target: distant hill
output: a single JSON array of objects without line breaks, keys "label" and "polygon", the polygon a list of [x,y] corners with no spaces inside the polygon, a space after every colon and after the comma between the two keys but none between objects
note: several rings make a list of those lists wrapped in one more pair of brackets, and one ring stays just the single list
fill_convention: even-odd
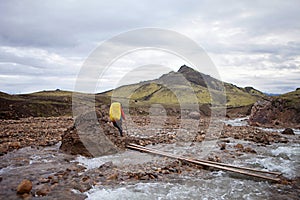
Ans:
[{"label": "distant hill", "polygon": [[[28,94],[12,95],[0,92],[0,119],[16,119],[28,117],[40,117],[63,116],[72,116],[72,96],[73,92],[67,91],[57,90],[52,91],[42,91]],[[103,104],[109,104],[110,102],[107,96],[100,95],[96,95],[96,106]]]},{"label": "distant hill", "polygon": [[33,116],[47,117],[50,116],[58,116],[67,115],[71,114],[71,92],[61,91],[45,91],[30,94],[12,95],[4,93],[0,93],[0,119],[15,119]]},{"label": "distant hill", "polygon": [[[234,113],[241,113],[248,114],[252,105],[258,100],[266,97],[263,93],[251,87],[242,88],[229,83],[223,82],[208,75],[204,74],[184,65],[176,72],[170,72],[161,76],[157,79],[143,82],[135,84],[122,86],[116,89],[95,95],[96,108],[106,105],[108,106],[111,102],[111,96],[113,95],[119,98],[125,98],[130,100],[130,112],[137,113],[142,113],[147,114],[147,107],[152,104],[157,103],[162,104],[169,110],[167,112],[175,115],[179,113],[178,109],[179,103],[174,91],[179,95],[183,97],[183,103],[189,104],[194,102],[190,96],[190,90],[194,93],[203,113],[209,116],[211,100],[210,93],[214,94],[216,102],[222,103],[222,99],[218,98],[222,92],[222,83],[224,86],[227,98],[226,101],[227,108],[237,108],[237,111],[229,112],[229,115],[234,116]],[[44,117],[53,116],[72,115],[72,92],[68,91],[55,90],[53,91],[44,91],[28,94],[12,95],[0,92],[0,119],[16,119],[26,117]],[[294,93],[283,94],[281,98],[298,98],[299,89]],[[294,100],[289,100],[292,105]],[[211,88],[209,92],[208,87]]]},{"label": "distant hill", "polygon": [[[210,76],[197,71],[183,64],[177,72],[172,72],[163,75],[157,79],[140,83],[130,85],[122,86],[114,90],[109,91],[104,94],[120,98],[128,98],[134,102],[147,104],[156,103],[171,105],[178,105],[178,100],[174,92],[183,96],[186,97],[183,103],[191,103],[193,102],[190,97],[189,89],[192,88],[200,104],[210,104],[211,100],[210,91],[217,98],[214,100],[218,101],[218,95],[221,95],[222,91],[222,85],[224,85],[226,96],[226,102],[227,107],[235,107],[251,105],[255,103],[259,99],[265,96],[263,93],[251,87],[242,88],[229,83],[223,82]],[[183,76],[188,83],[184,83]]]}]

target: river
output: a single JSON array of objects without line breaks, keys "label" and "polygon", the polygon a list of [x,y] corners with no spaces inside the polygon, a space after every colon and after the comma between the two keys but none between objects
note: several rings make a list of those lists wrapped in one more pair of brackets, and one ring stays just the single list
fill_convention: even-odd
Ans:
[{"label": "river", "polygon": [[[300,131],[295,129],[296,136],[289,136],[293,142],[285,143],[274,143],[270,145],[264,145],[248,141],[240,140],[232,138],[228,138],[229,142],[225,148],[230,151],[235,151],[234,146],[238,144],[254,149],[257,153],[238,152],[239,156],[232,156],[221,150],[218,142],[212,143],[214,145],[208,155],[216,155],[220,157],[222,162],[245,167],[281,172],[285,178],[299,180],[296,184],[290,185],[278,184],[228,172],[204,170],[195,168],[195,173],[170,174],[166,179],[131,181],[108,185],[97,184],[84,192],[81,192],[71,185],[83,179],[71,169],[78,166],[86,167],[85,171],[95,169],[110,160],[116,168],[122,169],[129,165],[142,165],[145,163],[154,162],[158,163],[162,162],[166,159],[161,157],[129,150],[114,155],[95,158],[88,158],[80,156],[69,156],[58,151],[60,144],[44,148],[40,147],[27,147],[7,153],[1,157],[0,173],[1,181],[1,187],[0,196],[3,199],[16,199],[15,189],[19,182],[24,178],[29,178],[33,181],[34,187],[47,177],[51,176],[55,178],[55,174],[67,172],[67,179],[59,179],[59,184],[46,197],[38,197],[33,194],[32,199],[50,199],[54,198],[59,199],[67,198],[76,199],[79,195],[81,200],[84,194],[87,200],[124,199],[133,200],[148,199],[150,200],[163,199],[245,199],[249,200],[262,199],[300,199],[299,181],[300,161]],[[202,148],[201,143],[175,143],[173,144],[166,144],[150,145],[148,147],[171,153],[178,155],[185,155],[197,158],[202,159]],[[245,118],[240,118],[224,122],[234,126],[246,126]],[[270,129],[267,131],[282,131],[278,130]]]},{"label": "river", "polygon": [[[299,199],[299,184],[296,189],[288,185],[284,185],[276,184],[265,181],[254,179],[244,176],[222,171],[206,171],[200,176],[195,176],[177,175],[166,181],[145,181],[132,184],[123,183],[116,186],[100,186],[94,187],[85,193],[88,200],[130,199],[131,200],[150,199],[158,199],[162,200],[167,199],[201,199],[205,200],[214,199],[245,199],[249,200],[262,199]],[[285,178],[292,179],[299,178],[300,166],[300,146],[299,142],[283,144],[279,143],[266,146],[259,145],[252,142],[230,138],[230,144],[228,148],[232,147],[237,144],[241,144],[245,146],[249,146],[255,150],[258,154],[248,153],[243,153],[237,158],[226,157],[226,160],[222,159],[223,162],[229,163],[234,165],[266,170],[281,172]],[[93,168],[98,167],[107,161],[111,161],[116,165],[120,167],[124,166],[130,162],[137,164],[142,164],[152,159],[158,159],[157,156],[139,153],[131,151],[127,151],[120,154],[98,158],[89,159],[82,157],[78,157],[77,161],[88,168]],[[190,147],[190,144],[184,144],[162,144],[148,147],[180,155],[187,154],[196,158],[201,158],[198,156],[202,146],[198,143]],[[246,117],[232,120],[225,122],[233,126],[246,126]],[[211,154],[223,156],[219,146],[216,144],[212,150]],[[295,130],[297,135],[293,137],[299,137],[299,130]],[[268,131],[281,131],[272,129]]]}]

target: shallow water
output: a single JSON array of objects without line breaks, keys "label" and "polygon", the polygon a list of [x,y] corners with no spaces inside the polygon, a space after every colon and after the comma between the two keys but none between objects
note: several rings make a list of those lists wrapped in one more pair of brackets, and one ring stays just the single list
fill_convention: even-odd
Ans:
[{"label": "shallow water", "polygon": [[225,124],[235,126],[246,126],[248,125],[248,121],[247,121],[249,118],[249,116],[246,117],[238,118],[226,120],[224,122]]},{"label": "shallow water", "polygon": [[[88,196],[87,199],[128,199],[132,200],[149,199],[255,199],[300,199],[299,185],[296,189],[288,185],[280,185],[228,172],[218,171],[204,171],[201,176],[178,174],[174,175],[167,181],[162,180],[152,181],[141,181],[138,183],[127,183],[123,182],[117,185],[111,186],[98,186],[91,189],[84,193]],[[53,172],[59,171],[77,162],[87,168],[86,170],[97,168],[108,161],[112,161],[115,166],[119,167],[146,163],[154,160],[159,163],[165,159],[161,157],[129,150],[118,154],[91,159],[80,156],[76,157],[70,164],[67,160],[74,159],[58,151],[60,143],[54,146],[45,148],[34,148],[28,147],[11,152],[1,157],[0,170],[0,175],[3,179],[1,183],[3,196],[10,194],[15,195],[15,191],[4,191],[6,185],[13,183],[13,189],[24,178],[36,177],[35,178],[50,176]],[[219,156],[223,162],[240,166],[248,167],[265,170],[281,172],[285,178],[294,179],[299,177],[300,165],[300,150],[299,135],[290,137],[299,138],[293,143],[283,144],[279,143],[266,146],[262,146],[251,142],[229,138],[230,142],[226,144],[226,149],[230,150],[234,150],[234,146],[239,143],[246,147],[250,147],[255,150],[258,154],[247,153],[241,152],[239,156],[235,158],[226,155],[220,149],[217,142],[213,141],[210,145],[209,152],[205,152],[201,143],[183,143],[151,145],[148,147],[178,155],[183,155],[201,159],[206,158],[207,154]],[[229,122],[233,125],[239,125],[245,121],[245,118]],[[71,190],[75,193],[80,191]]]},{"label": "shallow water", "polygon": [[[207,171],[201,176],[196,176],[176,175],[171,180],[165,181],[142,181],[138,183],[131,184],[123,183],[117,186],[95,187],[84,193],[88,196],[87,200],[124,199],[152,199],[223,199],[245,199],[249,200],[264,199],[299,199],[299,186],[296,190],[288,185],[280,185],[257,179],[229,172],[217,171]],[[262,170],[281,172],[285,178],[292,179],[299,177],[300,165],[300,143],[277,144],[262,146],[249,141],[237,140],[230,138],[230,142],[225,149],[233,149],[234,145],[239,143],[252,148],[257,152],[257,154],[249,153],[242,153],[238,158],[223,157],[223,153],[217,143],[213,142],[210,154],[220,156],[223,162],[239,166],[249,167]],[[124,159],[131,159],[136,164],[146,162],[154,158],[158,159],[157,156],[127,151],[121,154],[113,156],[108,156],[103,158],[87,159],[79,157],[77,160],[87,167],[98,167],[106,161],[113,161],[115,165],[125,164]],[[191,143],[179,143],[175,144],[161,144],[148,147],[174,154],[190,156],[195,158],[204,159],[203,154],[203,147],[200,143],[196,143],[191,146]],[[247,118],[241,118],[229,121],[226,123],[235,126],[245,126]]]},{"label": "shallow water", "polygon": [[[231,173],[230,172],[216,171],[211,172],[207,171],[204,175],[200,177],[179,175],[166,182],[160,181],[141,182],[134,184],[128,184],[124,183],[113,187],[96,187],[85,193],[89,197],[86,199],[179,199],[268,199],[277,192],[279,194],[281,190],[289,190],[288,186],[278,186],[269,182]],[[249,167],[264,170],[281,172],[285,178],[296,178],[299,174],[299,160],[300,144],[275,144],[267,147],[259,146],[251,142],[231,139],[230,145],[233,146],[238,143],[255,148],[258,154],[244,153],[236,159],[232,158],[228,158],[225,162],[239,166]],[[77,160],[89,168],[93,167],[97,167],[109,160],[119,166],[121,162],[117,158],[134,156],[133,160],[137,165],[157,157],[141,153],[135,154],[131,151],[127,151],[117,156],[108,156],[104,158],[90,159],[83,159],[79,157]],[[197,158],[197,152],[202,150],[196,143],[192,148],[189,145],[163,144],[150,147],[165,151],[179,155],[187,154]],[[222,155],[217,145],[212,153]],[[297,193],[290,192],[290,199],[296,198]],[[193,148],[193,152],[188,150]]]}]

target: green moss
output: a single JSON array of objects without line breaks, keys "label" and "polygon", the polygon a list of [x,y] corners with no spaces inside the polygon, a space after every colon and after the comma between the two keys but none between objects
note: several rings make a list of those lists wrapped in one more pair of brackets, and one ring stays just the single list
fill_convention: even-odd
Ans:
[{"label": "green moss", "polygon": [[279,96],[279,98],[283,98],[282,99],[286,100],[287,103],[289,107],[296,108],[294,109],[300,110],[300,89],[298,89],[292,92],[287,93]]},{"label": "green moss", "polygon": [[[192,84],[192,91],[191,88],[185,85],[172,85],[172,88],[167,88],[164,86],[154,82],[150,83],[142,84],[137,84],[126,86],[121,87],[113,91],[106,93],[108,95],[112,95],[115,97],[119,97],[128,98],[132,101],[139,102],[139,104],[143,104],[147,105],[149,104],[158,103],[166,105],[178,105],[180,100],[180,103],[189,104],[193,104],[197,102],[201,104],[221,104],[225,103],[229,107],[236,107],[249,105],[253,104],[260,98],[260,94],[257,90],[250,88],[246,89],[235,86],[231,84],[225,84],[226,98],[227,102],[221,102],[224,100],[222,91],[214,90],[213,89],[209,90],[206,88],[196,84]],[[195,93],[195,96],[191,95],[191,92]],[[212,102],[212,94],[214,98],[214,102]],[[196,97],[196,99],[192,98]]]}]

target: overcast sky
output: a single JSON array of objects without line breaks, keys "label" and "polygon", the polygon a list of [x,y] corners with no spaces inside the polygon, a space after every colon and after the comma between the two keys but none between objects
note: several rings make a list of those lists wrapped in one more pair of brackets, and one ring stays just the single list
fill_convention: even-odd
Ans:
[{"label": "overcast sky", "polygon": [[[300,0],[262,1],[212,1],[208,0],[182,1],[161,1],[157,0],[145,1],[141,0],[131,1],[110,1],[98,0],[92,1],[80,0],[45,0],[41,1],[25,0],[2,0],[0,6],[0,90],[9,93],[25,93],[43,90],[56,89],[73,90],[76,78],[82,65],[91,52],[105,41],[121,33],[134,29],[148,27],[154,27],[176,31],[192,39],[205,50],[215,64],[222,80],[242,87],[252,86],[264,92],[275,93],[282,93],[294,90],[300,86]],[[118,85],[117,80],[122,79],[124,73],[130,71],[133,66],[144,65],[149,66],[141,70],[148,76],[131,77],[132,82],[145,78],[158,77],[169,70],[177,70],[181,65],[186,64],[183,60],[177,59],[165,53],[142,51],[120,58],[99,82],[98,92],[102,90],[110,89]],[[156,67],[151,70],[150,64],[156,64],[166,66],[160,70]]]}]

